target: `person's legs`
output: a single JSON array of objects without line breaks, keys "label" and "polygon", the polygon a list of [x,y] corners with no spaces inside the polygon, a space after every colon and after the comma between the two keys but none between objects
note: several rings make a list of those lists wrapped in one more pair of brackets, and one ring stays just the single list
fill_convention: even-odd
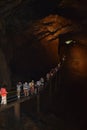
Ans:
[{"label": "person's legs", "polygon": [[7,104],[7,97],[5,95],[3,98],[3,104]]},{"label": "person's legs", "polygon": [[20,98],[20,90],[18,90],[17,93],[17,97]]}]

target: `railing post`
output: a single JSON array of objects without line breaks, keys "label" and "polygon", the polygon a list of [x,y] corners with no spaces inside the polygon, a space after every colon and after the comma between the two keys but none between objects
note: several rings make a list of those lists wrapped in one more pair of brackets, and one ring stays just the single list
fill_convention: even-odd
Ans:
[{"label": "railing post", "polygon": [[40,94],[38,92],[37,97],[37,113],[40,113]]},{"label": "railing post", "polygon": [[18,120],[20,120],[20,103],[18,102],[17,103],[16,102],[14,106],[14,110],[15,118]]}]

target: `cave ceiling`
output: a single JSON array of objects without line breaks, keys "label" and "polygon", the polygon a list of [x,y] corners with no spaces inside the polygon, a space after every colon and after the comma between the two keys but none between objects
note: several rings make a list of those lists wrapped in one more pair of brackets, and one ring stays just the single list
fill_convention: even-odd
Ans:
[{"label": "cave ceiling", "polygon": [[[69,0],[50,0],[0,0],[0,29],[1,33],[9,35],[13,34],[11,33],[17,34],[22,32],[26,30],[28,29],[26,28],[30,28],[31,24],[33,26],[37,25],[35,23],[36,22],[37,24],[37,20],[38,20],[40,24],[42,19],[42,24],[46,26],[48,24],[52,25],[52,23],[49,18],[48,19],[46,18],[50,15],[53,15],[53,18],[55,22],[57,22],[59,18],[55,21],[55,19],[58,17],[55,15],[59,15],[65,18],[69,19],[78,20],[76,21],[80,20],[80,24],[83,23],[85,24],[86,22],[86,4],[87,2],[84,0],[83,1],[79,0],[74,1],[72,0],[69,1]],[[43,23],[43,17],[44,19],[47,24],[44,24]],[[61,25],[64,21],[59,21]],[[34,23],[34,25],[32,24]]]}]

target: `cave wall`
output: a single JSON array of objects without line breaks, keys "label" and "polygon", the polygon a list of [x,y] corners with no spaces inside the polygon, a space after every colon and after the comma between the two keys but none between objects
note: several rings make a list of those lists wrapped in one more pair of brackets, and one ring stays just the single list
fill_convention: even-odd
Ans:
[{"label": "cave wall", "polygon": [[6,84],[9,90],[11,87],[11,83],[10,70],[6,61],[5,55],[4,54],[2,50],[0,48],[0,86],[2,86],[2,84]]}]

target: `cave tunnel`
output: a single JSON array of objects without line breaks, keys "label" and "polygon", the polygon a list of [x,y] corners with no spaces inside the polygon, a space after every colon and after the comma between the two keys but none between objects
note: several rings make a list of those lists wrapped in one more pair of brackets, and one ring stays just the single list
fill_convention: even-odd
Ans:
[{"label": "cave tunnel", "polygon": [[[58,84],[60,81],[60,85],[56,94],[53,100],[52,109],[55,111],[51,111],[60,118],[66,118],[67,122],[72,120],[77,121],[80,127],[80,120],[83,128],[82,130],[86,127],[87,121],[87,102],[86,104],[87,96],[87,29],[86,31],[87,25],[87,0],[75,0],[77,1],[69,0],[53,0],[55,1],[46,0],[42,1],[38,0],[8,0],[6,1],[0,0],[0,87],[4,81],[7,85],[7,90],[15,89],[17,81],[23,81],[38,80],[42,75],[46,77],[46,73],[48,72],[60,62],[63,63],[59,74]],[[67,127],[70,125],[69,123]],[[61,128],[62,130],[62,125]],[[70,128],[73,129],[75,128]]]}]

